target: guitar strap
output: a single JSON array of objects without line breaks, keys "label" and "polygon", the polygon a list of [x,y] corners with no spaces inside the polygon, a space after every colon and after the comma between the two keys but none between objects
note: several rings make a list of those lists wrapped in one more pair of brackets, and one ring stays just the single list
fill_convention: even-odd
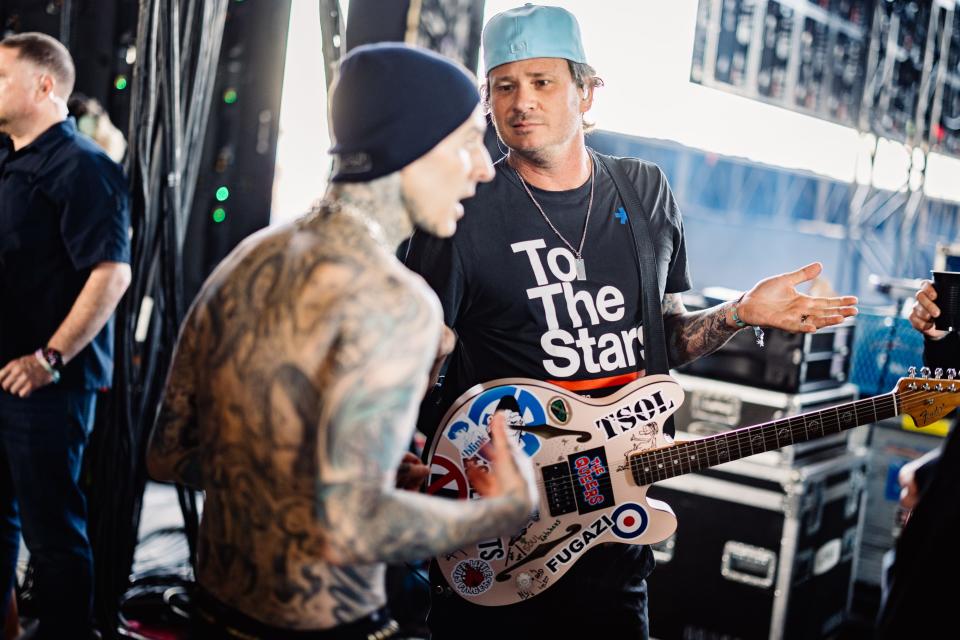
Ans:
[{"label": "guitar strap", "polygon": [[[650,229],[650,217],[642,205],[640,197],[635,186],[628,176],[617,158],[598,153],[594,154],[611,176],[627,212],[627,220],[634,239],[639,278],[641,283],[642,303],[642,316],[644,339],[644,359],[647,374],[669,374],[664,326],[659,288],[659,279],[656,253]],[[675,431],[672,416],[664,426],[664,431],[672,437]]]}]

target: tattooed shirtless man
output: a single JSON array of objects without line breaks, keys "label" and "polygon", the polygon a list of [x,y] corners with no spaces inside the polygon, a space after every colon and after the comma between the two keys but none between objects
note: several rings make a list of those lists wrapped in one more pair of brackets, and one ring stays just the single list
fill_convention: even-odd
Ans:
[{"label": "tattooed shirtless man", "polygon": [[441,236],[451,236],[463,211],[459,200],[472,196],[477,182],[491,180],[494,170],[482,143],[484,127],[476,85],[459,66],[424,50],[394,44],[359,47],[344,59],[331,101],[335,163],[333,182],[324,200],[307,216],[287,226],[268,229],[244,241],[211,275],[185,320],[150,445],[148,463],[151,476],[206,490],[198,553],[197,627],[201,638],[387,638],[397,629],[385,610],[384,563],[432,556],[474,541],[515,531],[528,517],[535,503],[530,463],[507,441],[499,415],[493,423],[495,457],[488,473],[471,472],[484,499],[468,502],[446,500],[394,489],[398,466],[412,435],[416,411],[436,355],[443,325],[439,303],[427,285],[393,258],[394,247],[416,227]]}]

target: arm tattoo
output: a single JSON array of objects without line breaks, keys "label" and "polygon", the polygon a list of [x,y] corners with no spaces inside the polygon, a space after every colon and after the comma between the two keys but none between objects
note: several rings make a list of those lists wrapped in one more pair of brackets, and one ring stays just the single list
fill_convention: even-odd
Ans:
[{"label": "arm tattoo", "polygon": [[688,312],[685,307],[679,294],[666,294],[663,303],[663,313],[667,344],[669,362],[671,366],[679,366],[715,351],[722,346],[736,333],[737,329],[729,327],[725,321],[729,305],[725,303],[698,312]]},{"label": "arm tattoo", "polygon": [[[331,394],[334,405],[327,430],[327,445],[322,451],[329,471],[318,498],[318,512],[331,533],[330,540],[337,561],[350,563],[395,562],[435,556],[481,538],[507,533],[525,516],[522,495],[511,495],[476,501],[455,501],[394,489],[394,473],[411,435],[412,424],[426,380],[440,323],[438,313],[407,294],[386,296],[380,292],[381,307],[391,310],[389,321],[370,313],[345,340],[356,348],[351,358],[342,360],[337,383]],[[431,336],[429,343],[423,339],[424,333]]]},{"label": "arm tattoo", "polygon": [[384,561],[432,556],[523,523],[523,498],[506,496],[490,500],[454,501],[396,490],[392,480],[413,433],[415,415],[437,347],[442,312],[425,283],[408,272],[376,243],[363,221],[345,211],[319,210],[291,226],[272,228],[243,243],[213,273],[199,296],[181,337],[150,446],[150,471],[159,478],[201,482],[206,493],[198,544],[198,582],[222,601],[266,623],[289,628],[327,628],[359,618],[385,605]]},{"label": "arm tattoo", "polygon": [[193,360],[196,336],[188,316],[174,352],[163,397],[151,435],[148,452],[148,467],[152,476],[158,480],[175,482],[195,488],[201,488],[201,468],[199,434],[196,422],[195,367]]}]

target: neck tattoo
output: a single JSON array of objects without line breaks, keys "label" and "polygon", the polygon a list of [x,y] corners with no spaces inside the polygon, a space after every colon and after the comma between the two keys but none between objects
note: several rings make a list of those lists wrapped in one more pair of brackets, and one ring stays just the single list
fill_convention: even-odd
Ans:
[{"label": "neck tattoo", "polygon": [[577,279],[582,281],[586,279],[585,264],[582,254],[593,204],[596,169],[596,163],[590,151],[591,169],[590,194],[583,229],[578,247],[574,248],[571,243],[567,241],[551,221],[518,170],[514,168],[517,177],[531,200],[547,224],[564,245],[574,254]]}]

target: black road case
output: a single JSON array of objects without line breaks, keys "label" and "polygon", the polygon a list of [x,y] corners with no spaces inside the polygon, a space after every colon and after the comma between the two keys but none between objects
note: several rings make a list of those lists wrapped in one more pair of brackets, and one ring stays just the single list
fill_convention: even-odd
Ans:
[{"label": "black road case", "polygon": [[768,466],[743,460],[719,466],[713,471],[684,475],[653,485],[649,496],[671,504],[680,523],[674,536],[654,548],[659,564],[648,580],[651,636],[663,640],[696,638],[733,640],[826,638],[840,627],[848,613],[858,554],[866,473],[866,453],[862,449],[801,467]]}]

